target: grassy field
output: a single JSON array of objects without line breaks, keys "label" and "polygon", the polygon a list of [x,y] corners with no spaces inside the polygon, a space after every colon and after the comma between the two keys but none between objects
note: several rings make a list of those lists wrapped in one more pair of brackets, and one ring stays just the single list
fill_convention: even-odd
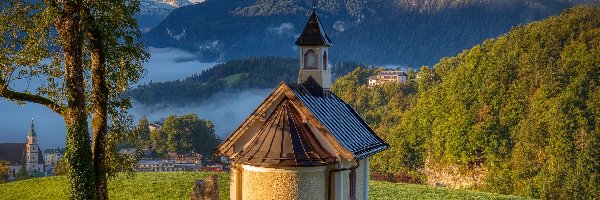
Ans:
[{"label": "grassy field", "polygon": [[250,73],[241,73],[232,75],[229,76],[221,79],[219,80],[224,80],[228,85],[232,85],[238,82],[242,75],[247,75]]},{"label": "grassy field", "polygon": [[466,190],[461,190],[428,186],[426,185],[419,185],[395,183],[386,182],[370,181],[369,187],[370,191],[370,198],[376,200],[412,200],[421,199],[425,200],[434,199],[478,199],[476,200],[485,199],[526,199],[526,198],[514,196],[504,195]]},{"label": "grassy field", "polygon": [[[162,173],[139,173],[132,178],[119,177],[109,182],[110,198],[113,199],[189,199],[195,180],[207,178],[211,173],[164,172]],[[524,199],[519,197],[510,196],[464,190],[457,190],[419,185],[401,184],[372,181],[370,183],[370,195],[371,199],[388,199],[392,200],[405,199]],[[0,184],[0,199],[67,199],[66,182],[66,177],[47,177],[2,184]],[[220,194],[221,199],[228,199],[229,180],[228,174],[219,174]]]}]

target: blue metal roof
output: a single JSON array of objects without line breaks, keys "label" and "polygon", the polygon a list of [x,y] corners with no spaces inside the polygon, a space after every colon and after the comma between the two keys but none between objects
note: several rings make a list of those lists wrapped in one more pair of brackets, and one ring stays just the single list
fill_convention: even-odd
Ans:
[{"label": "blue metal roof", "polygon": [[389,145],[374,133],[374,132],[354,110],[347,104],[333,93],[326,94],[314,80],[310,78],[302,84],[286,84],[292,89],[294,93],[302,102],[314,115],[320,122],[344,147],[354,154],[357,159],[362,159],[389,148]]}]

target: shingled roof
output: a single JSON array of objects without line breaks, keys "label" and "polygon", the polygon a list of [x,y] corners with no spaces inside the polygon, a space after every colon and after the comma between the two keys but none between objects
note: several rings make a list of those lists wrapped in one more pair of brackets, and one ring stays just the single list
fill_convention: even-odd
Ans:
[{"label": "shingled roof", "polygon": [[[355,159],[362,159],[389,148],[388,144],[376,135],[373,131],[351,107],[332,93],[324,95],[321,88],[315,80],[310,77],[301,84],[281,83],[253,113],[215,150],[214,156],[228,156],[233,162],[258,166],[312,166],[325,165],[334,162],[332,157],[337,156],[350,160]],[[298,137],[297,143],[293,143],[292,137]],[[283,137],[290,137],[289,141]]]},{"label": "shingled roof", "polygon": [[47,154],[63,154],[65,153],[65,149],[63,148],[57,147],[59,148],[53,149],[47,149],[42,153]]},{"label": "shingled roof", "polygon": [[4,160],[8,161],[11,165],[23,165],[25,160],[24,158],[25,156],[26,143],[3,143],[1,144],[0,145],[0,160]]},{"label": "shingled roof", "polygon": [[303,31],[300,36],[296,41],[295,44],[301,46],[322,46],[320,45],[332,46],[333,44],[327,35],[321,24],[319,17],[317,15],[314,9]]},{"label": "shingled roof", "polygon": [[319,142],[314,133],[312,133],[307,125],[303,123],[299,113],[292,105],[291,101],[285,99],[279,104],[274,112],[262,126],[258,132],[239,154],[231,160],[235,162],[239,162],[256,166],[269,166],[273,165],[280,166],[313,166],[326,165],[335,163],[335,157],[330,154]]}]

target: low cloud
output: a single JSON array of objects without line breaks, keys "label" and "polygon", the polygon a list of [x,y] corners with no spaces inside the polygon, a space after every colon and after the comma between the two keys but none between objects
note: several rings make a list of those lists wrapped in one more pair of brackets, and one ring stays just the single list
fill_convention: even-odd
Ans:
[{"label": "low cloud", "polygon": [[283,23],[278,27],[272,27],[268,28],[268,32],[276,35],[282,37],[290,37],[294,36],[295,29],[292,23]]},{"label": "low cloud", "polygon": [[147,72],[144,78],[141,79],[140,83],[141,83],[172,81],[171,80],[183,79],[197,73],[201,73],[202,71],[211,68],[218,63],[204,63],[197,60],[197,56],[194,54],[180,49],[172,48],[159,48],[149,47],[148,50],[152,56],[145,65]]},{"label": "low cloud", "polygon": [[139,102],[134,102],[134,106],[130,113],[134,115],[138,119],[145,115],[149,121],[158,121],[171,115],[181,115],[193,113],[197,114],[201,118],[213,121],[215,125],[215,132],[222,138],[226,138],[233,131],[253,112],[273,89],[252,89],[236,93],[217,93],[210,99],[200,102],[189,102],[194,105],[182,106],[152,106],[140,104]]}]

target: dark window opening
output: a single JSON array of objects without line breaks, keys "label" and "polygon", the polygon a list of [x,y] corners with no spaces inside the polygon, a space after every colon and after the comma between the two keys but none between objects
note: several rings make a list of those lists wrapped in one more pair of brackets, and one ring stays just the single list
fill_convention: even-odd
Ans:
[{"label": "dark window opening", "polygon": [[323,57],[323,70],[327,70],[327,64],[328,66],[327,59],[327,53],[325,50]]}]

